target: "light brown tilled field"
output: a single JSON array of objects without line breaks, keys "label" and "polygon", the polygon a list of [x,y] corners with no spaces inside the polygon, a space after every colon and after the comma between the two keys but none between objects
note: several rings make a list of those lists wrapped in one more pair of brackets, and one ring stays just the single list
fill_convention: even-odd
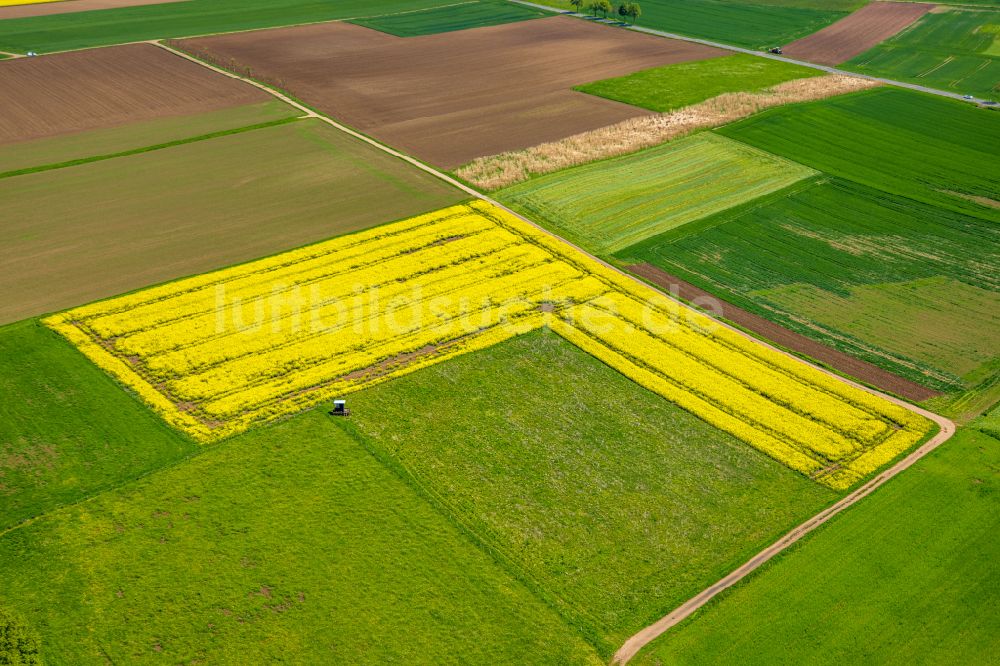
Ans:
[{"label": "light brown tilled field", "polygon": [[784,48],[784,54],[793,58],[828,65],[838,65],[866,51],[908,27],[925,14],[934,9],[935,5],[909,2],[873,2],[830,26],[790,44]]},{"label": "light brown tilled field", "polygon": [[466,198],[463,192],[317,120],[300,121],[67,168],[0,179],[0,312],[1,324],[103,298],[153,284],[211,270],[446,206]]},{"label": "light brown tilled field", "polygon": [[249,85],[218,74],[150,44],[134,44],[0,62],[0,145],[95,129],[114,127],[138,121],[199,113],[271,100],[269,95]]},{"label": "light brown tilled field", "polygon": [[481,156],[527,147],[650,113],[638,108],[572,91],[572,86],[656,66],[723,55],[724,51],[698,45],[612,29],[563,16],[422,37],[398,38],[351,24],[333,23],[184,40],[176,44],[199,57],[282,88],[321,111],[439,167],[451,168]]}]

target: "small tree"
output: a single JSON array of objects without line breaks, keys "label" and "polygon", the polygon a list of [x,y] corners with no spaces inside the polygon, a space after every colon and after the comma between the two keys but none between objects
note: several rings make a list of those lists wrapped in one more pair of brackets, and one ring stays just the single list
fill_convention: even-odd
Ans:
[{"label": "small tree", "polygon": [[604,18],[607,18],[608,14],[614,10],[609,0],[597,0],[596,4],[598,9],[602,14]]},{"label": "small tree", "polygon": [[574,7],[574,10],[579,13],[584,5],[584,0],[570,0],[570,4]]},{"label": "small tree", "polygon": [[619,3],[617,11],[618,15],[623,19],[628,16],[628,10],[631,4],[623,2]]},{"label": "small tree", "polygon": [[626,12],[627,16],[631,17],[634,26],[639,16],[641,16],[641,8],[638,2],[634,2],[627,3]]},{"label": "small tree", "polygon": [[25,625],[0,608],[0,664],[9,664],[17,666],[34,666],[42,663],[38,640],[28,629]]}]

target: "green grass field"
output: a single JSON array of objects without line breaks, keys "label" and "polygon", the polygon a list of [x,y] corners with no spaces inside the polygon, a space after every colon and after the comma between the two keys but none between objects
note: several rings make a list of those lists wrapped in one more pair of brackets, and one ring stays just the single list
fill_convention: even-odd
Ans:
[{"label": "green grass field", "polygon": [[888,194],[849,181],[821,178],[664,234],[618,253],[623,260],[650,262],[728,300],[801,333],[928,386],[951,392],[963,390],[973,382],[962,378],[997,360],[994,341],[1000,337],[1000,282],[994,268],[999,261],[1000,228],[995,223]]},{"label": "green grass field", "polygon": [[616,251],[650,237],[782,188],[814,174],[812,170],[710,133],[702,133],[634,154],[545,175],[495,193],[499,200],[579,244],[598,253]]},{"label": "green grass field", "polygon": [[277,121],[302,115],[298,110],[277,100],[270,100],[261,103],[191,115],[138,122],[116,127],[82,132],[0,146],[0,179],[10,172],[136,150],[155,145],[187,140],[193,138]]},{"label": "green grass field", "polygon": [[341,19],[369,17],[452,4],[444,0],[341,0],[334,2],[318,0],[187,0],[179,2],[6,20],[0,21],[0,50],[22,53],[32,50],[40,53],[171,37],[175,38]]},{"label": "green grass field", "polygon": [[1000,570],[996,567],[1000,551],[1000,440],[966,428],[917,465],[813,535],[684,624],[662,636],[631,662],[641,666],[676,664],[872,663],[901,665],[918,663],[983,664],[996,662],[996,639],[1000,632]]},{"label": "green grass field", "polygon": [[882,190],[999,222],[1000,209],[967,198],[981,197],[1000,202],[1000,174],[995,167],[994,146],[1000,145],[1000,114],[952,100],[895,88],[881,88],[870,91],[770,110],[715,131],[721,134],[819,170]]},{"label": "green grass field", "polygon": [[818,70],[743,54],[735,54],[724,57],[671,65],[641,71],[621,77],[594,82],[575,88],[580,91],[660,112],[664,112],[698,103],[721,94],[733,92],[756,92],[789,80],[822,75]]},{"label": "green grass field", "polygon": [[515,22],[552,15],[546,12],[502,0],[470,0],[457,5],[352,21],[353,23],[401,37],[407,37],[448,32]]},{"label": "green grass field", "polygon": [[8,268],[0,277],[0,289],[9,296],[0,306],[0,323],[81,304],[152,284],[264,256],[343,233],[437,209],[463,199],[465,195],[432,176],[316,120],[305,120],[87,164],[1,179],[0,202],[6,221],[0,236],[0,258]]},{"label": "green grass field", "polygon": [[314,412],[209,448],[193,459],[77,506],[66,507],[0,537],[1,607],[9,607],[41,635],[43,657],[50,663],[90,664],[137,661],[235,663],[294,661],[321,663],[445,663],[459,658],[478,663],[522,663],[526,653],[537,663],[598,663],[592,650],[560,617],[462,534],[460,530],[322,414]]},{"label": "green grass field", "polygon": [[552,333],[538,331],[482,352],[431,367],[351,396],[352,415],[346,423],[376,454],[405,469],[464,525],[527,577],[607,657],[628,636],[713,581],[793,525],[837,496],[647,391]]},{"label": "green grass field", "polygon": [[[37,440],[59,448],[55,467],[24,473],[36,519],[0,534],[0,609],[11,612],[40,636],[46,662],[82,664],[144,660],[229,662],[297,660],[340,663],[602,663],[620,641],[837,496],[659,398],[553,334],[539,331],[351,396],[352,418],[337,421],[319,409],[194,452],[75,351],[31,321],[1,329],[5,394],[21,404],[0,422],[13,444],[4,461],[30,459],[45,468],[48,458],[32,452]],[[68,493],[52,486],[78,469],[87,481]]]},{"label": "green grass field", "polygon": [[953,9],[945,12],[927,14],[915,25],[846,63],[845,68],[868,74],[880,76],[988,99],[1000,101],[1000,11],[970,10]]},{"label": "green grass field", "polygon": [[1000,405],[996,405],[990,412],[979,419],[974,424],[977,428],[1000,440]]},{"label": "green grass field", "polygon": [[[748,48],[763,49],[785,44],[812,33],[838,20],[864,4],[864,0],[766,0],[743,2],[739,0],[645,0],[641,3],[642,15],[637,23],[642,26],[693,37],[718,41]],[[551,0],[541,3],[565,9],[573,9],[567,0]]]},{"label": "green grass field", "polygon": [[53,332],[33,320],[0,327],[0,458],[0,532],[24,520],[118,484],[182,458],[194,451],[197,445],[169,428],[142,404],[121,390],[109,377]]}]

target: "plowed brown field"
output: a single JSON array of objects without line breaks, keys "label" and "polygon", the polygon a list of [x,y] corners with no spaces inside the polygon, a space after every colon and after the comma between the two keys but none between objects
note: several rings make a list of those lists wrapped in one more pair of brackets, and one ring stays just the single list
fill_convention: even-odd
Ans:
[{"label": "plowed brown field", "polygon": [[252,86],[213,72],[150,44],[135,44],[0,62],[0,145],[87,130],[119,126],[131,122],[199,113],[270,100],[270,96]]},{"label": "plowed brown field", "polygon": [[650,113],[634,107],[570,90],[574,85],[661,65],[725,55],[723,50],[608,28],[565,17],[552,17],[533,21],[419,37],[399,38],[350,24],[332,23],[183,40],[174,44],[194,55],[286,90],[299,99],[356,128],[439,167],[452,168],[480,156],[531,146]]},{"label": "plowed brown field", "polygon": [[78,12],[85,11],[146,5],[185,1],[186,0],[73,0],[62,2],[52,2],[40,4],[21,5],[5,7],[0,7],[0,19],[29,17]]},{"label": "plowed brown field", "polygon": [[936,5],[905,2],[873,2],[868,5],[824,29],[790,44],[783,49],[785,55],[801,60],[828,65],[838,65],[873,47],[904,29],[932,10]]}]

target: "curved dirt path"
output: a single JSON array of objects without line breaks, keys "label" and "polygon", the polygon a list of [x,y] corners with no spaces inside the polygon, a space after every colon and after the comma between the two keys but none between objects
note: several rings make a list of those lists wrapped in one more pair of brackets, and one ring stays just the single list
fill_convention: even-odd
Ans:
[{"label": "curved dirt path", "polygon": [[[892,402],[932,421],[939,426],[939,432],[924,444],[901,460],[831,506],[805,521],[722,579],[698,594],[661,619],[629,638],[612,658],[615,663],[624,664],[644,646],[693,613],[721,592],[737,583],[769,560],[836,515],[865,497],[949,439],[955,432],[954,422],[899,399],[845,378],[825,368],[811,364],[785,350],[779,349],[723,321],[715,320],[717,324],[789,358],[805,364],[838,380]],[[400,152],[316,112],[284,94],[265,85],[206,63],[158,41],[149,41],[161,48],[231,78],[238,79],[265,91],[297,109],[408,163],[450,184],[475,198],[485,201],[506,211],[542,232],[575,249],[626,278],[646,287],[653,288],[637,277],[615,267],[510,209],[499,202],[416,159]],[[674,298],[667,292],[657,290],[686,308],[691,307]]]},{"label": "curved dirt path", "polygon": [[612,661],[616,664],[625,664],[644,647],[670,629],[689,617],[723,591],[738,583],[771,559],[835,516],[873,492],[897,475],[911,466],[951,437],[955,431],[955,424],[947,419],[889,396],[883,397],[925,417],[935,422],[940,428],[939,432],[924,444],[894,465],[836,503],[802,523],[718,581],[679,606],[662,618],[630,637],[615,654]]}]

